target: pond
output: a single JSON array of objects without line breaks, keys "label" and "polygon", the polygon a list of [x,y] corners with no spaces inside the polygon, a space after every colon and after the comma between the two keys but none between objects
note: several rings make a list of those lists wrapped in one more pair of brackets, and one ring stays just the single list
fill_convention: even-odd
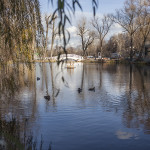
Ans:
[{"label": "pond", "polygon": [[[118,150],[148,150],[150,147],[150,66],[122,65],[124,64],[97,64],[91,63],[87,64],[79,63],[75,63],[75,69],[67,69],[65,64],[61,65],[45,63],[36,63],[29,66],[24,64],[12,65],[3,69],[1,66],[0,77],[0,116],[2,121],[9,122],[13,118],[19,121],[20,126],[19,131],[22,135],[21,137],[23,141],[23,135],[32,135],[33,141],[35,140],[38,148],[42,145],[42,149],[47,150],[48,148],[54,150],[92,150],[107,150],[111,149]],[[0,134],[0,144],[3,144],[6,149],[8,149],[6,138],[2,131]],[[44,96],[50,96],[50,100],[49,100]]]}]

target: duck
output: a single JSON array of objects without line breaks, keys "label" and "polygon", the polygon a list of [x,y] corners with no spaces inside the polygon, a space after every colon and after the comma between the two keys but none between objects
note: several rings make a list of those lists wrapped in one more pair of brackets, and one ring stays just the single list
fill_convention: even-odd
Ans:
[{"label": "duck", "polygon": [[40,77],[37,77],[37,81],[40,80]]},{"label": "duck", "polygon": [[50,100],[50,96],[48,95],[47,95],[43,97],[47,100]]},{"label": "duck", "polygon": [[82,89],[80,88],[78,88],[78,93],[82,92]]},{"label": "duck", "polygon": [[87,90],[91,91],[94,91],[95,93],[95,87],[90,88]]}]

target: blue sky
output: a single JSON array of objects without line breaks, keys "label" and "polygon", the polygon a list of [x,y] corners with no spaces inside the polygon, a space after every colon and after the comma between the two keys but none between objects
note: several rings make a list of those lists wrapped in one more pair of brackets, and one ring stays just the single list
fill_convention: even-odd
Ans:
[{"label": "blue sky", "polygon": [[[112,13],[116,10],[114,9],[118,9],[122,7],[125,0],[99,0],[99,7],[97,13],[103,13],[101,14],[108,13]],[[38,0],[40,1],[41,9],[42,13],[46,13],[47,12],[51,13],[53,11],[51,5],[51,3],[48,4],[48,0]],[[83,11],[86,12],[92,12],[92,7],[91,3],[92,5],[91,1],[93,0],[80,0],[80,3],[83,8]],[[54,2],[54,7],[57,5],[55,5],[57,1],[57,0],[53,0]],[[72,0],[67,0],[70,1]]]},{"label": "blue sky", "polygon": [[[72,36],[70,41],[70,45],[72,46],[76,43],[79,43],[79,39],[76,34],[76,28],[77,22],[81,16],[86,16],[86,18],[90,20],[93,16],[92,5],[92,0],[79,0],[81,5],[83,9],[83,13],[82,11],[80,11],[77,7],[75,16],[73,16],[71,20],[72,24],[73,25],[67,25],[67,29],[68,29]],[[103,14],[114,13],[115,13],[115,10],[118,9],[122,8],[125,1],[126,0],[99,0],[99,4],[97,12],[97,16],[102,16]],[[56,4],[57,0],[53,0],[54,4],[53,8],[50,2],[48,4],[48,0],[39,0],[40,2],[41,12],[43,17],[43,19],[45,14],[52,14],[56,7]],[[114,25],[111,30],[107,37],[105,38],[109,39],[109,37],[115,33],[117,33],[121,32],[121,27],[118,25]],[[70,1],[70,5],[72,0],[67,0],[68,2]]]}]

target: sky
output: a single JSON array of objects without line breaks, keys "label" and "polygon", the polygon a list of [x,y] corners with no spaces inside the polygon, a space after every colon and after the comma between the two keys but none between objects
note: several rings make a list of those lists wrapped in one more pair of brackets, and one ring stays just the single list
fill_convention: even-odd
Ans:
[{"label": "sky", "polygon": [[[67,25],[67,29],[70,33],[71,35],[70,46],[71,46],[75,47],[75,43],[80,43],[79,38],[76,33],[77,31],[77,27],[76,29],[77,23],[81,17],[81,16],[85,16],[86,18],[90,20],[93,16],[92,4],[92,0],[79,0],[83,10],[83,12],[78,8],[76,8],[76,10],[75,17],[74,15],[71,19],[72,24],[71,25]],[[105,14],[115,13],[115,10],[118,9],[122,8],[125,1],[126,0],[99,0],[98,10],[96,12],[96,16],[98,16],[100,17],[104,15]],[[45,14],[52,14],[54,11],[56,7],[56,4],[57,0],[53,0],[54,3],[52,8],[51,0],[49,0],[51,2],[48,2],[48,0],[39,0],[40,1],[40,5],[43,21],[43,25],[45,26],[44,22],[44,18]],[[111,35],[119,33],[122,31],[121,27],[118,25],[116,24],[112,26],[111,30],[107,36],[106,39],[107,41],[111,36]],[[70,5],[72,0],[66,0],[70,3]]]},{"label": "sky", "polygon": [[[103,13],[101,14],[107,13],[111,13],[115,12],[115,9],[118,9],[122,7],[125,0],[99,0],[99,7],[97,13]],[[52,9],[52,6],[50,2],[48,4],[48,0],[38,0],[40,1],[40,4],[42,13],[50,12],[50,13],[55,9]],[[79,0],[84,12],[88,12],[92,13],[92,6],[91,3],[92,5],[91,1],[93,0]],[[56,6],[55,3],[56,5],[57,0],[53,0],[54,4],[54,8]],[[71,4],[71,0],[67,0],[70,1]],[[79,10],[78,8],[77,11]],[[50,1],[52,0],[49,0]]]}]

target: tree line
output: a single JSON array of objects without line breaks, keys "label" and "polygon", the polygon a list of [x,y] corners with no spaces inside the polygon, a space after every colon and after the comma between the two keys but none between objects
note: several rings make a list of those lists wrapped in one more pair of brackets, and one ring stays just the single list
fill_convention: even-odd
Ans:
[{"label": "tree line", "polygon": [[[34,55],[47,56],[59,55],[61,53],[69,53],[71,50],[73,53],[77,53],[84,56],[91,55],[98,56],[99,53],[103,57],[109,57],[111,53],[118,53],[125,58],[129,58],[131,62],[136,54],[139,60],[142,60],[145,54],[147,54],[147,50],[145,46],[147,41],[150,41],[150,0],[126,0],[123,7],[115,12],[114,14],[108,14],[101,17],[96,17],[96,12],[98,1],[92,0],[93,11],[94,17],[89,21],[85,18],[79,18],[79,21],[76,26],[77,28],[77,34],[80,39],[80,47],[76,48],[70,47],[66,47],[71,37],[70,33],[66,30],[66,26],[67,22],[71,23],[69,16],[66,11],[71,12],[74,14],[76,9],[74,8],[79,7],[82,11],[82,7],[78,0],[73,0],[69,4],[67,0],[58,0],[57,7],[53,14],[45,16],[46,27],[44,28],[41,20],[40,5],[38,0],[1,0],[0,3],[0,56],[1,54],[0,62],[5,61],[6,62],[10,60],[16,61],[21,60],[26,61],[30,61],[34,60]],[[106,37],[111,30],[112,24],[117,24],[122,27],[123,31],[122,33],[112,35],[109,39],[106,40]],[[58,46],[58,45],[54,47],[54,43],[56,43],[56,36],[59,36],[62,41],[62,47]],[[48,46],[50,42],[50,47]],[[49,36],[51,37],[49,40]]]},{"label": "tree line", "polygon": [[[103,15],[103,17],[99,17],[95,16],[94,18],[89,21],[88,22],[86,17],[79,18],[79,20],[76,26],[77,30],[77,34],[80,39],[80,47],[76,48],[72,47],[67,47],[67,52],[70,53],[74,53],[79,54],[85,56],[89,55],[98,56],[99,53],[102,57],[110,57],[111,53],[117,53],[124,58],[128,58],[131,62],[133,59],[135,55],[138,60],[142,60],[147,54],[147,51],[146,42],[150,40],[150,1],[148,0],[126,0],[124,4],[123,8],[119,9],[113,14],[111,14]],[[122,33],[115,34],[110,37],[110,38],[106,40],[106,35],[107,37],[108,33],[113,29],[111,28],[113,24],[115,25],[119,25],[122,29]],[[54,53],[56,55],[59,53],[61,48],[57,46]]]}]

